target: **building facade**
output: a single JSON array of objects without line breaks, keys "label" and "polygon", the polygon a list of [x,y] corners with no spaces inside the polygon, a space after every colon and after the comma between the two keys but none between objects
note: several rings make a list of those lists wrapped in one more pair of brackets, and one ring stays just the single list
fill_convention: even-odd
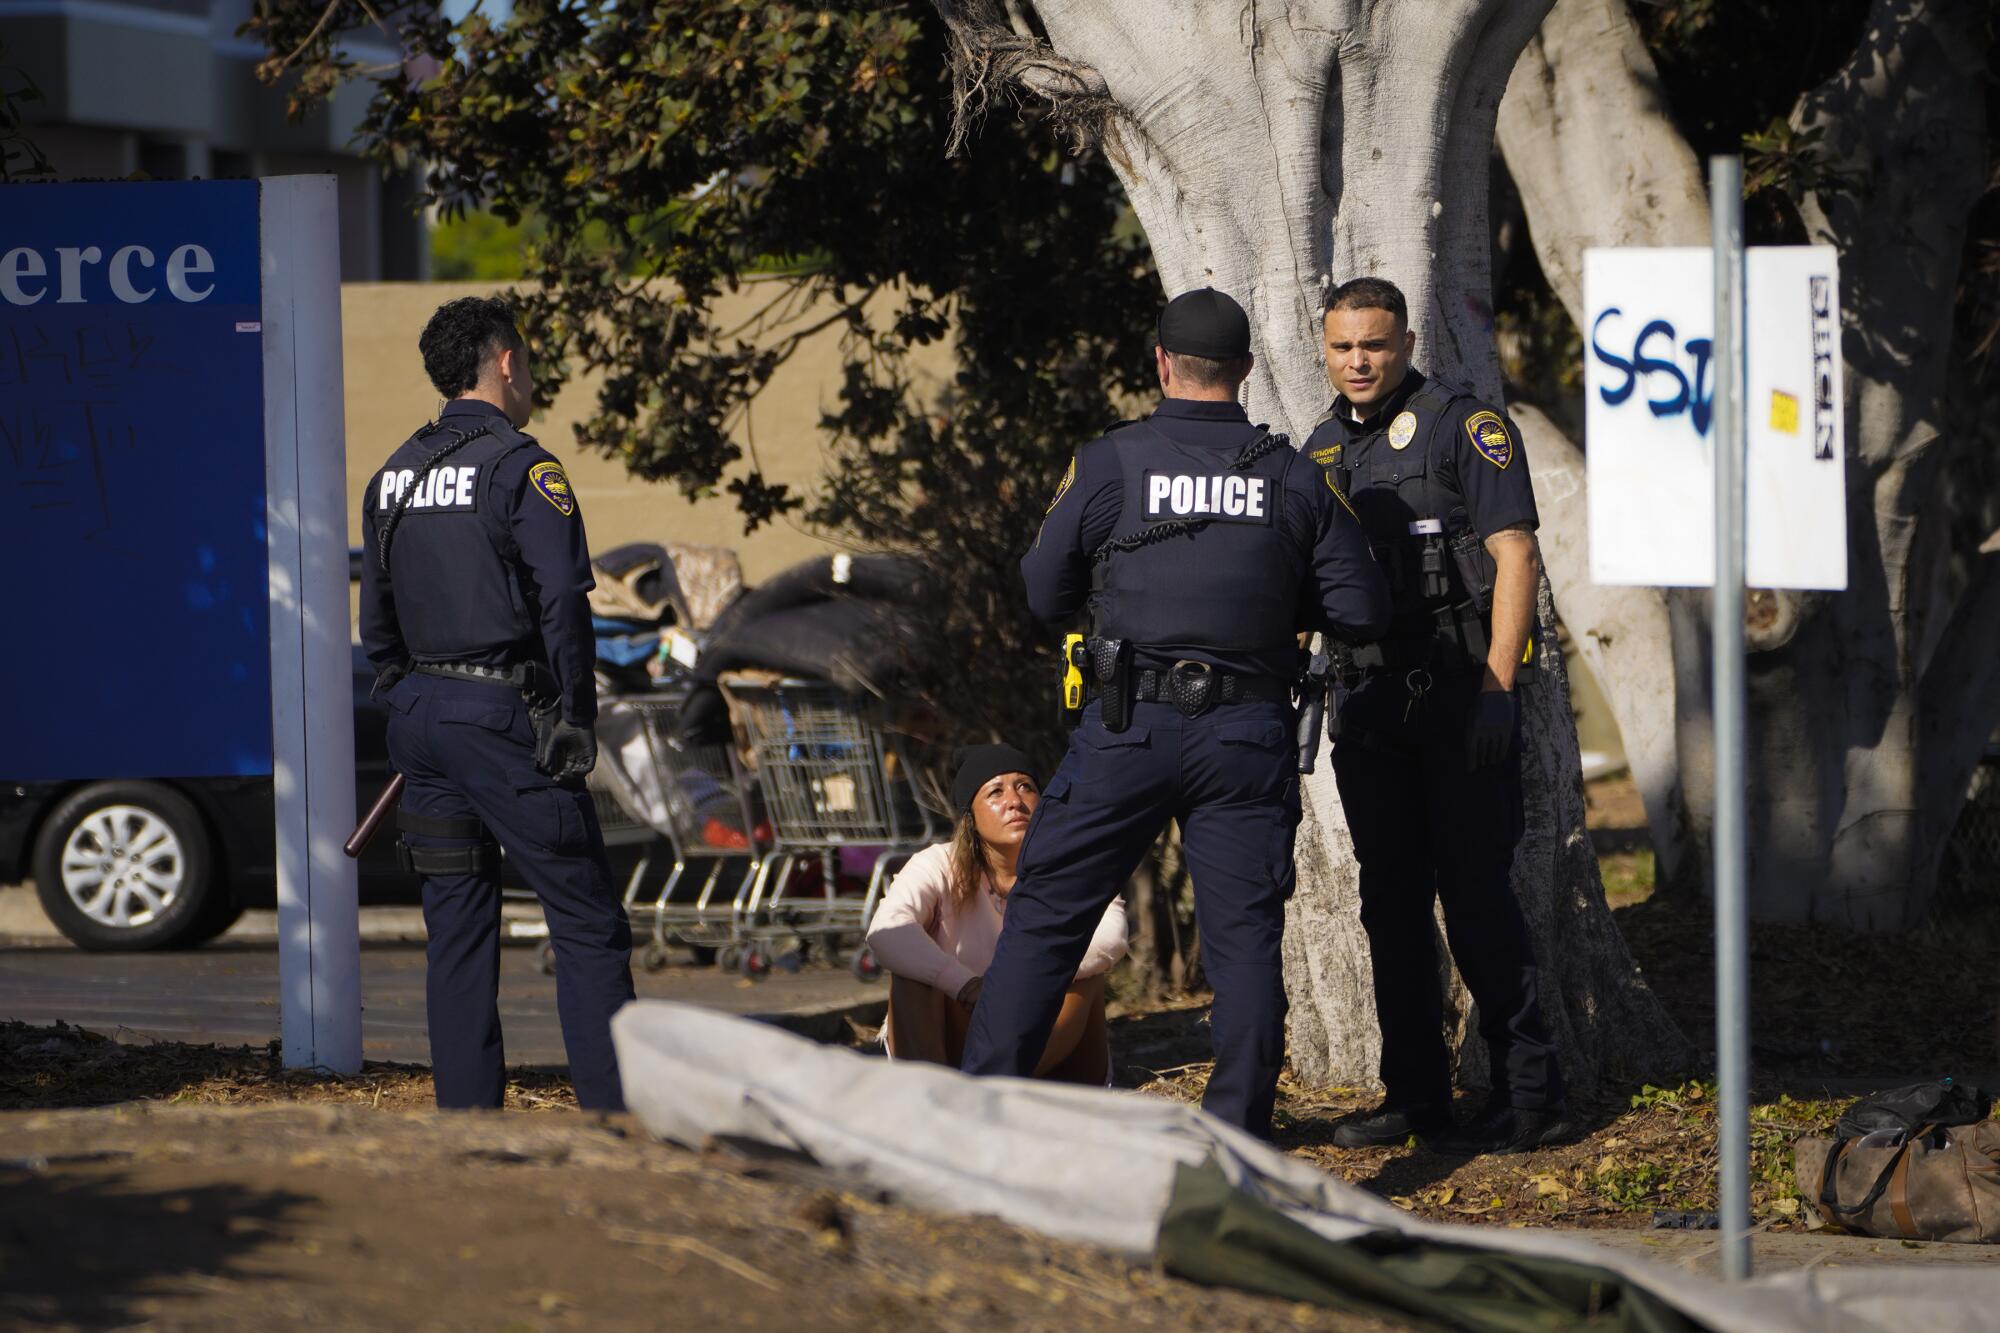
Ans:
[{"label": "building facade", "polygon": [[[26,131],[47,156],[59,179],[125,178],[139,172],[156,179],[232,178],[325,172],[338,178],[342,276],[345,281],[417,280],[428,276],[428,231],[416,205],[415,181],[406,174],[388,174],[350,146],[370,94],[365,81],[348,85],[297,125],[287,121],[284,90],[261,84],[254,68],[269,52],[235,33],[250,14],[252,0],[0,0],[0,36],[7,58],[36,82],[45,100],[22,107]],[[351,41],[348,48],[363,65],[393,66],[403,57],[387,37]]]}]

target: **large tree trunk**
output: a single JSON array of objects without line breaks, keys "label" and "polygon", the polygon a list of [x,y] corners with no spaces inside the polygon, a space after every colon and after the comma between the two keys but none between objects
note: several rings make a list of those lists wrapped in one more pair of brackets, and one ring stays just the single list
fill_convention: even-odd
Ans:
[{"label": "large tree trunk", "polygon": [[[1497,400],[1501,383],[1492,340],[1486,183],[1496,111],[1511,67],[1548,7],[1547,0],[1304,0],[1224,6],[1189,0],[1034,0],[1051,48],[1040,47],[1018,4],[960,3],[939,2],[961,39],[961,71],[1006,72],[1043,94],[1099,107],[1098,131],[1150,241],[1169,294],[1210,283],[1238,298],[1250,314],[1259,365],[1247,391],[1251,413],[1303,438],[1330,398],[1319,351],[1318,300],[1330,281],[1366,274],[1390,277],[1408,294],[1421,365]],[[1606,907],[1584,823],[1579,761],[1566,680],[1557,660],[1525,691],[1527,827],[1513,875],[1544,972],[1543,1000],[1572,1086],[1586,1095],[1603,1080],[1678,1066],[1688,1047],[1641,982]],[[1293,1068],[1309,1082],[1373,1083],[1379,1054],[1366,940],[1359,924],[1354,859],[1329,766],[1323,761],[1306,788],[1297,884],[1285,934]],[[1476,1083],[1484,1068],[1460,985],[1452,977],[1464,1078]]]},{"label": "large tree trunk", "polygon": [[[1497,122],[1498,140],[1520,194],[1538,260],[1553,291],[1580,326],[1582,251],[1589,246],[1706,245],[1710,217],[1699,166],[1669,116],[1649,52],[1622,0],[1559,0],[1513,69]],[[1585,471],[1581,454],[1542,413],[1515,409],[1537,484],[1545,561],[1563,619],[1610,704],[1636,786],[1645,805],[1660,883],[1700,880],[1691,858],[1679,762],[1670,625],[1666,600],[1657,589],[1594,585],[1588,577]]]},{"label": "large tree trunk", "polygon": [[[1751,911],[1762,919],[1820,919],[1863,928],[1900,927],[1921,919],[1968,776],[1996,716],[1991,613],[2000,574],[1982,567],[1964,604],[1953,608],[1937,570],[1949,544],[1919,541],[1937,467],[1939,394],[1948,365],[1955,281],[1969,208],[1978,195],[1986,159],[1979,50],[1970,3],[1881,0],[1848,67],[1802,101],[1793,123],[1826,133],[1821,165],[1854,181],[1801,204],[1812,241],[1841,246],[1850,510],[1850,589],[1838,595],[1753,592],[1746,607],[1749,650]],[[1672,126],[1630,17],[1609,0],[1561,0],[1514,78],[1500,122],[1502,148],[1518,181],[1544,274],[1580,324],[1580,251],[1589,244],[1700,244],[1707,218],[1691,156]],[[1682,853],[1706,842],[1713,809],[1706,597],[1623,589],[1624,620],[1645,622],[1647,643],[1672,643],[1676,688],[1612,688],[1610,699],[1646,788],[1653,833]],[[1565,607],[1591,605],[1574,582],[1583,571],[1549,562]],[[1556,549],[1581,545],[1582,504],[1576,504],[1547,544]],[[1549,428],[1530,450],[1568,450]],[[1648,601],[1665,607],[1665,633]]]}]

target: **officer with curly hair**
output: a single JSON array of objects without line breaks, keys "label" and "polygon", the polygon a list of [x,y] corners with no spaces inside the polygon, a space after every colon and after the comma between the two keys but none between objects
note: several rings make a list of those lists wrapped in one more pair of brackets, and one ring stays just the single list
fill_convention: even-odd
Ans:
[{"label": "officer with curly hair", "polygon": [[470,297],[447,302],[430,319],[419,340],[427,376],[448,403],[374,474],[363,497],[362,641],[390,711],[388,750],[407,783],[397,814],[404,868],[422,876],[427,945],[427,1010],[437,1104],[447,1108],[500,1107],[506,1082],[498,1004],[501,848],[542,902],[557,961],[558,1010],[578,1101],[585,1109],[622,1110],[623,1098],[609,1027],[612,1014],[634,995],[629,966],[631,932],[610,872],[594,806],[583,780],[596,761],[593,639],[586,594],[594,584],[578,502],[559,462],[522,430],[532,414],[534,383],[529,353],[505,301]]}]

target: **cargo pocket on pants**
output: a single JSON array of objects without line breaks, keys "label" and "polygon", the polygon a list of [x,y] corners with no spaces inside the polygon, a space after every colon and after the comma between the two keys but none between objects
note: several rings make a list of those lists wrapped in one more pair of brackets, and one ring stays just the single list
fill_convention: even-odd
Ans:
[{"label": "cargo pocket on pants", "polygon": [[1051,778],[1042,792],[1025,834],[1017,861],[1017,874],[1026,873],[1032,864],[1030,851],[1040,842],[1045,842],[1048,836],[1041,832],[1050,821],[1060,821],[1066,813],[1071,787],[1071,777],[1059,769]]},{"label": "cargo pocket on pants", "polygon": [[577,806],[577,794],[556,784],[549,778],[532,769],[509,771],[508,780],[514,789],[518,821],[514,829],[532,843],[547,850],[564,854],[576,854],[584,849],[586,834],[582,815]]}]

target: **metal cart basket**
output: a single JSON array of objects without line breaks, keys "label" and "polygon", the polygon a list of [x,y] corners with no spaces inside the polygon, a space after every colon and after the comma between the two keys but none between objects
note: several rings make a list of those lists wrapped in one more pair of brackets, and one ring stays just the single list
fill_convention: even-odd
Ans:
[{"label": "metal cart basket", "polygon": [[[905,738],[885,727],[885,711],[876,701],[846,693],[826,683],[745,672],[724,675],[719,681],[733,722],[752,757],[773,833],[773,845],[752,879],[737,919],[741,971],[753,977],[769,970],[777,946],[789,940],[839,956],[844,941],[853,943],[849,963],[864,978],[880,974],[861,940],[891,869],[944,835],[944,826],[916,802]],[[850,847],[879,849],[862,893],[841,892],[836,853]],[[797,869],[808,856],[819,861],[818,893],[794,891]]]},{"label": "metal cart basket", "polygon": [[[672,729],[686,700],[683,692],[620,696],[607,702],[638,722],[634,760],[626,765],[641,788],[627,798],[641,805],[652,828],[664,828],[673,864],[651,899],[645,895],[647,862],[643,861],[626,886],[624,902],[635,927],[650,934],[640,960],[649,971],[665,966],[669,944],[679,943],[703,952],[725,950],[738,943],[737,922],[763,861],[757,839],[755,783],[727,745],[692,746],[673,738]],[[699,866],[698,878],[689,879],[689,870]]]}]

